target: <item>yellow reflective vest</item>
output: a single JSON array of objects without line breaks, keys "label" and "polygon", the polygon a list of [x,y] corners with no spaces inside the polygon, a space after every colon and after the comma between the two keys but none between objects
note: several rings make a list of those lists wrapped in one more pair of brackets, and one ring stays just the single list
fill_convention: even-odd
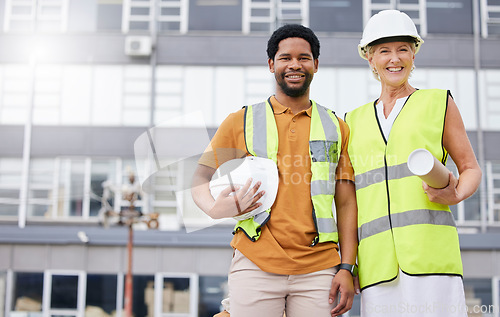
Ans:
[{"label": "yellow reflective vest", "polygon": [[374,103],[369,103],[346,114],[346,121],[350,128],[348,151],[354,169],[358,210],[358,256],[360,287],[363,288],[396,279],[399,267],[403,272],[412,275],[444,274],[451,275],[463,275],[458,236],[454,220],[448,206],[430,202],[422,187],[422,179],[411,174],[407,166],[407,160],[410,153],[417,148],[426,148],[442,163],[446,163],[447,153],[443,145],[443,132],[449,91],[433,89],[431,90],[418,90],[410,95],[394,123],[387,141],[379,125]]},{"label": "yellow reflective vest", "polygon": [[[311,123],[309,139],[309,144],[311,164],[311,197],[313,205],[313,216],[317,234],[311,245],[327,241],[338,242],[338,233],[334,215],[335,173],[340,154],[342,138],[338,119],[332,111],[312,101]],[[278,141],[278,132],[272,106],[269,100],[265,102],[245,107],[244,135],[248,153],[254,156],[267,157],[277,163]],[[271,208],[248,219],[237,222],[234,231],[242,230],[250,240],[255,241],[260,237],[261,229],[270,218]]]}]

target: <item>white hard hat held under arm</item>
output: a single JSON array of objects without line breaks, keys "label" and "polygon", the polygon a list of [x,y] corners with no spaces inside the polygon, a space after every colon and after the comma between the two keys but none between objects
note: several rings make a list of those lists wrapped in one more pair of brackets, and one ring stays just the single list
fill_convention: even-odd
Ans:
[{"label": "white hard hat held under arm", "polygon": [[358,50],[359,54],[363,59],[367,59],[366,55],[368,47],[375,41],[386,38],[401,37],[410,37],[414,39],[415,43],[415,54],[419,51],[421,44],[424,43],[423,39],[419,36],[415,25],[411,18],[406,14],[397,10],[383,10],[371,17],[368,21],[364,29],[361,41],[358,46]]},{"label": "white hard hat held under arm", "polygon": [[250,156],[243,158],[230,160],[221,165],[215,172],[209,185],[212,196],[216,199],[223,190],[229,187],[237,187],[242,188],[250,177],[252,180],[251,189],[259,180],[261,183],[260,190],[265,192],[263,197],[258,201],[263,205],[252,211],[239,216],[235,216],[234,219],[239,220],[245,220],[270,208],[275,201],[279,182],[277,166],[273,160],[266,158]]}]

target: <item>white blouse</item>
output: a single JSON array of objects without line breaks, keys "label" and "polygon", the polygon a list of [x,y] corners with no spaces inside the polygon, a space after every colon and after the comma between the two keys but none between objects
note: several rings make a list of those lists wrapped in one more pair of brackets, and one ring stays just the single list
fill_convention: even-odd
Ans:
[{"label": "white blouse", "polygon": [[396,118],[402,109],[402,108],[409,96],[407,96],[396,100],[396,102],[393,108],[386,119],[384,112],[384,108],[382,100],[376,106],[377,115],[381,126],[385,139],[388,140],[390,132]]}]

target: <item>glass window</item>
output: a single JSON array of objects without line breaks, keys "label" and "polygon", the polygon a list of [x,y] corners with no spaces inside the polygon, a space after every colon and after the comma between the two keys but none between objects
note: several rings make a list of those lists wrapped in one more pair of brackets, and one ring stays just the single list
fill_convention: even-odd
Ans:
[{"label": "glass window", "polygon": [[426,10],[426,6],[420,6],[421,3],[425,4],[425,0],[400,0],[396,1],[390,0],[369,0],[367,1],[363,1],[363,13],[364,23],[366,23],[371,16],[378,12],[382,10],[391,9],[396,9],[401,11],[407,14],[413,20],[416,25],[417,29],[421,36],[425,37],[427,33]]},{"label": "glass window", "polygon": [[496,317],[500,315],[500,276],[497,276],[493,278],[493,306],[494,311],[493,313],[497,315],[494,317]]},{"label": "glass window", "polygon": [[160,0],[158,4],[157,13],[158,29],[160,32],[164,32],[171,31],[185,33],[187,32],[188,22],[187,20],[188,16],[189,4],[190,0]]},{"label": "glass window", "polygon": [[500,71],[496,70],[484,70],[483,73],[483,80],[482,97],[484,98],[485,110],[483,114],[483,118],[485,125],[486,129],[496,130],[500,130],[500,75]]},{"label": "glass window", "polygon": [[54,309],[77,309],[78,297],[78,276],[62,275],[52,275],[52,288],[50,308]]},{"label": "glass window", "polygon": [[[111,207],[114,206],[115,197],[115,193],[111,191],[104,192],[104,187],[108,184],[116,184],[117,176],[117,161],[114,159],[95,159],[92,161],[91,174],[91,181],[90,188],[91,186],[90,209],[90,216],[97,216],[101,208],[103,203]],[[101,199],[105,199],[105,202]]]},{"label": "glass window", "polygon": [[85,273],[81,272],[70,272],[68,271],[55,273],[48,270],[45,274],[45,281],[51,284],[44,288],[44,296],[47,296],[46,301],[49,306],[47,312],[48,316],[64,316],[68,317],[81,315],[83,312],[83,308],[84,298],[85,294],[81,290],[80,283],[84,283]]},{"label": "glass window", "polygon": [[[463,224],[464,220],[465,222],[470,221],[477,222],[481,220],[481,216],[479,196],[479,192],[476,193],[464,201],[459,204],[449,206],[454,218],[459,224]],[[450,157],[448,157],[446,167],[451,171],[452,171],[456,177],[458,173],[456,165]]]},{"label": "glass window", "polygon": [[[99,3],[104,1],[78,1],[70,0],[68,4],[68,16],[71,17],[68,21],[68,27],[67,25],[68,32],[78,33],[89,32],[96,33],[96,16],[98,13]],[[119,11],[121,16],[121,5]],[[117,30],[120,31],[120,25]]]},{"label": "glass window", "polygon": [[0,108],[0,124],[25,124],[26,122],[28,105],[30,105],[30,92],[32,88],[32,84],[31,80],[32,76],[32,70],[26,65],[5,65],[2,69],[2,94],[3,99]]},{"label": "glass window", "polygon": [[492,301],[492,279],[472,279],[464,278],[464,286],[466,301],[467,308],[471,316],[478,316],[493,317],[494,309]]},{"label": "glass window", "polygon": [[178,189],[178,170],[179,164],[172,163],[172,164],[165,163],[166,167],[155,173],[154,178],[154,211],[163,214],[176,214],[177,207],[176,196],[176,192]]},{"label": "glass window", "polygon": [[28,212],[28,217],[50,217],[50,212],[52,204],[53,192],[54,159],[32,159],[30,166],[30,179],[28,205],[29,203]]},{"label": "glass window", "polygon": [[22,158],[0,158],[0,216],[17,216],[18,212],[20,189],[21,185],[22,163]]},{"label": "glass window", "polygon": [[52,32],[65,32],[67,27],[68,9],[69,0],[58,0],[60,1],[46,0],[20,1],[13,0],[6,2],[4,30],[7,32],[27,32],[31,31]]},{"label": "glass window", "polygon": [[12,309],[13,311],[36,312],[42,312],[43,283],[43,273],[17,272],[13,274],[13,280],[14,288],[13,286]]},{"label": "glass window", "polygon": [[488,199],[488,217],[491,222],[500,222],[500,161],[490,161],[486,163],[486,175]]},{"label": "glass window", "polygon": [[165,121],[169,120],[173,117],[181,115],[184,107],[183,103],[185,98],[183,97],[185,86],[185,76],[186,68],[181,66],[167,66],[157,66],[156,80],[155,113],[154,124],[158,125]]},{"label": "glass window", "polygon": [[310,0],[310,16],[315,18],[310,18],[310,27],[317,32],[363,32],[362,1],[329,0]]},{"label": "glass window", "polygon": [[219,312],[223,309],[221,305],[221,301],[228,296],[227,276],[199,276],[199,291],[200,295],[199,300],[199,317],[211,317]]},{"label": "glass window", "polygon": [[268,33],[272,31],[276,23],[276,14],[273,15],[275,6],[274,1],[264,0],[248,0],[250,1],[245,1],[242,10],[242,19],[243,23],[242,27],[243,33],[247,34],[251,32],[263,32]]},{"label": "glass window", "polygon": [[237,31],[241,32],[242,26],[242,0],[224,0],[220,1],[206,0],[191,0],[189,3],[189,31]]},{"label": "glass window", "polygon": [[[144,292],[147,309],[151,316],[180,316],[191,317],[198,316],[198,292],[199,286],[198,277],[193,274],[174,274],[158,273],[155,278],[155,281],[148,280],[145,286]],[[154,299],[161,298],[163,302],[157,303]],[[134,290],[137,288],[134,285]]]},{"label": "glass window", "polygon": [[152,17],[150,14],[153,10],[152,11],[153,2],[140,1],[124,0],[123,7],[123,15],[122,32],[127,33],[130,31],[146,31],[150,30],[150,25],[153,21]]},{"label": "glass window", "polygon": [[151,98],[150,94],[151,90],[151,68],[148,66],[125,66],[124,71],[123,103],[123,124],[129,126],[148,126],[150,123],[150,118]]},{"label": "glass window", "polygon": [[464,206],[464,220],[476,221],[480,221],[481,220],[480,199],[479,191],[477,191],[477,192],[463,202]]},{"label": "glass window", "polygon": [[[154,288],[154,275],[133,275],[133,301],[132,308],[134,316],[155,316],[154,311],[154,293],[150,290]],[[124,290],[124,297],[126,294]],[[123,302],[125,303],[125,297]]]},{"label": "glass window", "polygon": [[500,23],[498,22],[500,17],[500,0],[485,0],[481,2],[481,13],[482,17],[481,22],[481,30],[483,37],[487,37],[491,35],[496,35],[500,34]]},{"label": "glass window", "polygon": [[58,211],[58,217],[78,216],[82,216],[84,207],[84,196],[85,174],[85,159],[71,159],[62,159],[61,162],[59,175],[60,197],[63,203],[62,210]]},{"label": "glass window", "polygon": [[162,280],[164,281],[163,288],[163,293],[166,297],[171,299],[168,301],[164,301],[162,307],[162,313],[190,313],[190,278],[174,278],[166,277]]},{"label": "glass window", "polygon": [[468,0],[456,0],[452,1],[432,0],[427,0],[427,19],[428,33],[462,34],[472,34],[473,30],[472,11],[472,1]]},{"label": "glass window", "polygon": [[38,65],[36,72],[36,80],[34,88],[33,111],[33,123],[35,124],[56,125],[60,123],[61,91],[62,75],[63,74],[61,65]]},{"label": "glass window", "polygon": [[0,317],[4,317],[5,308],[6,288],[6,272],[2,271],[0,271]]},{"label": "glass window", "polygon": [[116,311],[117,295],[117,282],[118,280],[116,275],[108,275],[88,274],[87,277],[86,306],[86,311],[89,315],[92,311],[104,317],[106,313],[110,316]]},{"label": "glass window", "polygon": [[129,208],[132,202],[135,210],[142,211],[143,203],[143,195],[139,181],[136,165],[134,160],[126,159],[123,162],[123,169],[121,182],[121,186],[122,192],[120,193],[122,196],[121,201],[121,205],[122,209]]}]

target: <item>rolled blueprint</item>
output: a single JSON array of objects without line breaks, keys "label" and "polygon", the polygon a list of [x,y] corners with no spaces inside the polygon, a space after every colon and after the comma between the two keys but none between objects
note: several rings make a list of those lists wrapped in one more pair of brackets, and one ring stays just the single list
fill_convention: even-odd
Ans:
[{"label": "rolled blueprint", "polygon": [[434,188],[443,188],[447,186],[449,182],[449,170],[428,151],[428,150],[420,148],[415,150],[410,154],[408,158],[407,165],[409,169],[413,174],[418,176],[425,182],[430,186]]}]

